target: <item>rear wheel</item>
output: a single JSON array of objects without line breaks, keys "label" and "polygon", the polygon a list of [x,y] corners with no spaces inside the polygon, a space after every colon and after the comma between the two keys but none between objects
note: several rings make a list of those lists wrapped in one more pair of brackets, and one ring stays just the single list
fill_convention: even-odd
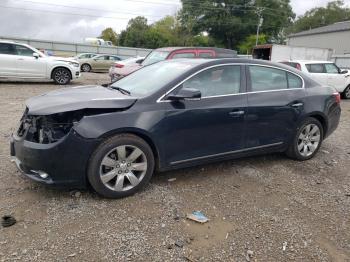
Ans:
[{"label": "rear wheel", "polygon": [[311,117],[304,120],[299,127],[293,140],[286,153],[290,157],[294,159],[302,161],[310,159],[315,156],[319,149],[322,143],[323,139],[323,128],[320,122],[316,119]]},{"label": "rear wheel", "polygon": [[350,85],[348,86],[347,87],[344,91],[343,94],[342,93],[344,99],[350,99]]},{"label": "rear wheel", "polygon": [[83,64],[81,67],[81,71],[86,72],[90,72],[91,70],[91,66],[88,64]]},{"label": "rear wheel", "polygon": [[53,71],[53,79],[56,84],[63,85],[69,84],[69,83],[71,79],[71,75],[69,70],[65,68],[58,68]]},{"label": "rear wheel", "polygon": [[132,195],[144,187],[148,183],[152,176],[154,169],[154,158],[153,153],[149,145],[143,140],[136,136],[128,134],[121,134],[108,139],[98,147],[91,157],[88,169],[88,180],[96,192],[105,197],[110,198],[120,198]]}]

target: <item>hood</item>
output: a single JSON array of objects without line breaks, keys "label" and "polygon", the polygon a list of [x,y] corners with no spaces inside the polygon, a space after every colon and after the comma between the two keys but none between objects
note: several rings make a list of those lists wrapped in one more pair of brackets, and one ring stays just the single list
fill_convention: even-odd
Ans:
[{"label": "hood", "polygon": [[122,94],[118,91],[100,86],[80,86],[82,87],[64,88],[60,89],[34,97],[27,100],[26,103],[29,115],[48,115],[83,109],[122,109],[131,107],[136,102],[137,98]]}]

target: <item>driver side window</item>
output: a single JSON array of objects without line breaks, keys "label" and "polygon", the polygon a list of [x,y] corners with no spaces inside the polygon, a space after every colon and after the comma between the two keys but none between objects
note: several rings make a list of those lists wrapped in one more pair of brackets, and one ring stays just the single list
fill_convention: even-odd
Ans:
[{"label": "driver side window", "polygon": [[200,91],[203,97],[207,97],[216,96],[236,94],[240,93],[241,83],[241,71],[240,66],[221,66],[209,69],[208,69],[194,76],[188,80],[183,83],[183,88],[192,88],[196,89]]}]

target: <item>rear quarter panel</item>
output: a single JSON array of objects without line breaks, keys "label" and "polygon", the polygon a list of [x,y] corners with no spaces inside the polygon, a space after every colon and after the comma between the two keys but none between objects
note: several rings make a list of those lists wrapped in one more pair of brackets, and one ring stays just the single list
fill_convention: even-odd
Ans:
[{"label": "rear quarter panel", "polygon": [[341,110],[339,105],[336,101],[335,97],[333,94],[337,91],[331,87],[325,86],[316,85],[305,89],[307,94],[305,98],[305,103],[304,108],[307,116],[320,116],[324,119],[325,129],[325,137],[329,136],[336,128],[339,122]]}]

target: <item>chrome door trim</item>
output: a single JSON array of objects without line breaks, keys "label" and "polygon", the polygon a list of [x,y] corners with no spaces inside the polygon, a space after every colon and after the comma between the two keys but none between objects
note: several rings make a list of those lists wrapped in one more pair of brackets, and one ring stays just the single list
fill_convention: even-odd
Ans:
[{"label": "chrome door trim", "polygon": [[215,98],[220,97],[224,97],[242,95],[258,93],[277,92],[281,91],[296,90],[300,90],[305,89],[305,82],[303,78],[299,75],[298,74],[287,69],[276,67],[278,66],[268,65],[255,64],[247,63],[227,63],[223,64],[220,64],[207,67],[200,70],[194,73],[183,80],[157,99],[157,103],[165,103],[163,102],[171,103],[172,101],[167,100],[163,100],[164,98],[174,90],[180,86],[185,82],[196,75],[206,70],[217,67],[226,66],[233,66],[235,65],[240,66],[244,65],[249,66],[256,66],[267,67],[276,69],[288,72],[295,75],[301,79],[302,81],[302,87],[300,88],[291,88],[274,90],[256,91],[240,93],[223,95],[212,96],[202,97],[201,99]]},{"label": "chrome door trim", "polygon": [[199,160],[216,157],[224,156],[232,154],[241,153],[253,150],[261,149],[271,147],[280,145],[284,144],[283,142],[280,142],[276,143],[260,146],[248,148],[232,151],[221,153],[204,156],[188,159],[176,161],[169,163],[172,165],[180,164],[189,162]]}]

